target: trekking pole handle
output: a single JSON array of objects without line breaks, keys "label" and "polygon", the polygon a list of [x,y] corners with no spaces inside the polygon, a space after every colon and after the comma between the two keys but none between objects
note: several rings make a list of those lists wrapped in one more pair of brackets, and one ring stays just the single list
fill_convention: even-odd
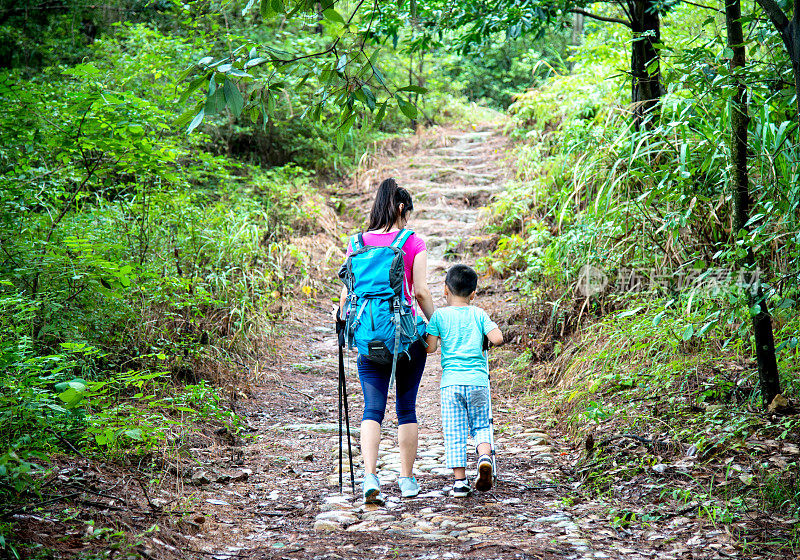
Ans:
[{"label": "trekking pole handle", "polygon": [[340,317],[341,308],[337,308],[336,312],[335,329],[337,335],[338,341],[338,345],[343,348],[345,345],[345,341],[346,321]]}]

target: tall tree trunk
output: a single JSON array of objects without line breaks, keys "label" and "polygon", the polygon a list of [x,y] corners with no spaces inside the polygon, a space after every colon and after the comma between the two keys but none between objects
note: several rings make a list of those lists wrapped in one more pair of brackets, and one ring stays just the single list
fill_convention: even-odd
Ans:
[{"label": "tall tree trunk", "polygon": [[634,125],[637,130],[646,122],[650,126],[654,121],[654,111],[657,107],[662,94],[661,83],[659,53],[656,47],[660,42],[660,17],[655,7],[653,0],[633,0],[628,2],[633,39],[631,57],[631,65],[632,83],[631,98],[634,108]]},{"label": "tall tree trunk", "polygon": [[[726,0],[725,9],[728,47],[734,52],[730,62],[731,74],[736,82],[734,95],[731,101],[731,136],[730,141],[732,157],[731,177],[734,203],[733,229],[734,241],[743,230],[747,230],[751,204],[747,163],[748,147],[747,129],[750,121],[746,87],[740,74],[745,64],[745,52],[744,39],[741,21],[741,7],[740,0]],[[751,308],[757,303],[761,310],[752,317],[761,392],[764,403],[767,406],[780,391],[780,387],[771,318],[766,298],[759,284],[756,291],[749,290],[749,301]],[[748,248],[747,255],[739,264],[753,270],[755,266],[755,256],[752,249]]]},{"label": "tall tree trunk", "polygon": [[584,15],[579,13],[573,13],[573,21],[571,37],[571,46],[577,46],[581,45],[582,41],[584,24]]},{"label": "tall tree trunk", "polygon": [[[573,13],[573,23],[571,33],[571,39],[570,44],[574,47],[580,46],[582,42],[584,26],[584,14],[578,13]],[[572,71],[575,63],[570,59],[567,64],[569,70]]]}]

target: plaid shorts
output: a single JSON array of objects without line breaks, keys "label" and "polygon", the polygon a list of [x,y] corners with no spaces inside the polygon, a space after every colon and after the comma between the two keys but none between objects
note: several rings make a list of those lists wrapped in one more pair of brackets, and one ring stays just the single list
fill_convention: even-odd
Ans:
[{"label": "plaid shorts", "polygon": [[467,459],[466,447],[468,435],[473,438],[476,446],[482,443],[490,443],[491,439],[489,416],[489,391],[488,387],[461,385],[452,385],[441,388],[441,411],[446,453],[446,464],[448,468],[466,467]]}]

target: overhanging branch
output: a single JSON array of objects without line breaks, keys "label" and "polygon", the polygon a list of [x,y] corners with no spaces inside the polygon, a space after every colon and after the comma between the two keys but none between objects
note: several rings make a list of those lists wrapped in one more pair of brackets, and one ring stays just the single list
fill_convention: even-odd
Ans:
[{"label": "overhanging branch", "polygon": [[569,10],[569,12],[583,15],[589,18],[601,21],[620,24],[630,28],[631,26],[630,22],[623,19],[600,15],[589,12],[580,8],[573,8]]},{"label": "overhanging branch", "polygon": [[773,24],[783,37],[785,43],[789,46],[787,40],[790,41],[791,39],[788,34],[788,29],[790,22],[788,18],[779,5],[775,0],[755,0],[768,16]]}]

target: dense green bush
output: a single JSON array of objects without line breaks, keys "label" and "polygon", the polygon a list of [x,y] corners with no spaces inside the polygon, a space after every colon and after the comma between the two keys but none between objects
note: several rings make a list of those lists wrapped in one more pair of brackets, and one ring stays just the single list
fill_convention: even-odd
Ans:
[{"label": "dense green bush", "polygon": [[185,135],[172,127],[179,70],[195,55],[196,41],[167,36],[144,26],[123,26],[117,36],[96,41],[90,58],[75,67],[45,67],[36,77],[26,80],[18,69],[0,74],[0,99],[5,109],[0,119],[0,392],[0,495],[6,498],[31,488],[34,465],[44,466],[42,451],[112,452],[161,446],[184,433],[192,418],[235,425],[213,388],[203,384],[204,364],[246,348],[252,334],[263,332],[268,311],[275,299],[291,293],[306,267],[303,254],[286,241],[292,234],[317,233],[319,213],[325,204],[310,186],[310,173],[292,164],[268,169],[249,167],[225,154],[213,155],[208,134]]}]

